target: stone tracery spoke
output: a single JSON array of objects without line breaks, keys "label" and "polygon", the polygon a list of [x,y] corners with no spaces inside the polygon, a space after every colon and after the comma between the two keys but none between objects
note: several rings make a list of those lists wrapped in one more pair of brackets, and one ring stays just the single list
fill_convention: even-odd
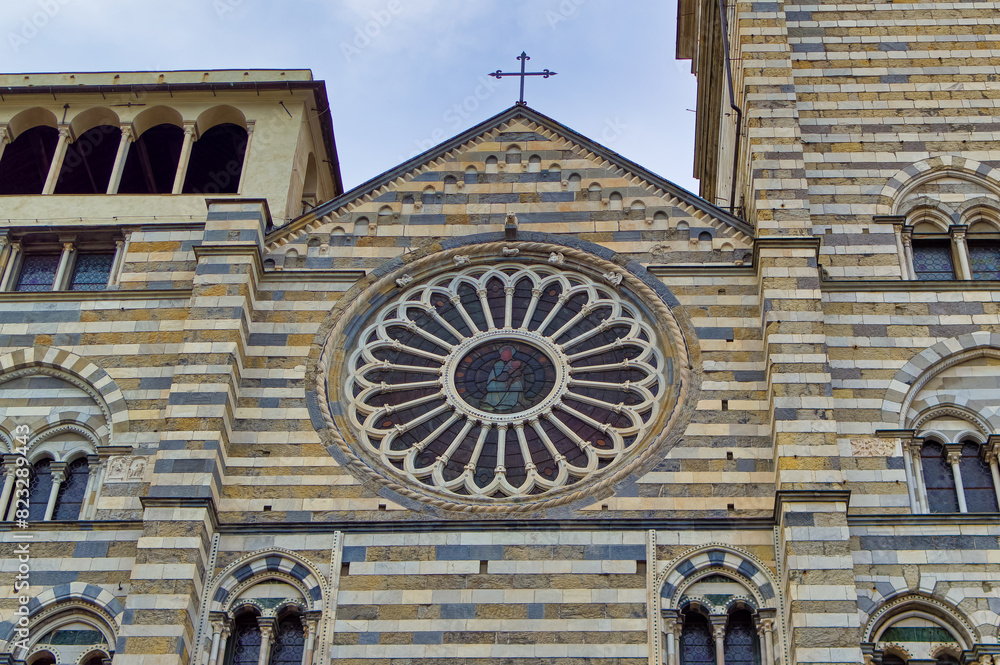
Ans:
[{"label": "stone tracery spoke", "polygon": [[554,491],[586,478],[621,458],[642,435],[658,409],[657,397],[664,392],[663,364],[656,333],[635,306],[589,277],[554,266],[502,263],[461,268],[425,284],[410,286],[359,334],[360,342],[348,360],[348,415],[357,423],[361,436],[391,470],[443,491],[479,497],[525,497]]}]

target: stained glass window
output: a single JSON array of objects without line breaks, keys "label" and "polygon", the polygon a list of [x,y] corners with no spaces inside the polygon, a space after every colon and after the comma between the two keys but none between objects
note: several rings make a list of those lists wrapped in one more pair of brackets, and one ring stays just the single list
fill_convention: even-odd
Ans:
[{"label": "stained glass window", "polygon": [[86,457],[81,457],[70,463],[65,470],[65,478],[59,489],[52,518],[54,520],[74,520],[79,518],[83,503],[89,474],[89,464]]},{"label": "stained glass window", "polygon": [[43,521],[52,488],[51,459],[43,459],[33,464],[31,479],[29,485],[29,511],[28,522]]},{"label": "stained glass window", "polygon": [[989,465],[980,454],[980,444],[967,442],[963,446],[960,467],[968,512],[999,512],[996,493],[994,488],[992,475]]},{"label": "stained glass window", "polygon": [[929,508],[932,513],[955,513],[959,511],[954,475],[951,466],[946,460],[944,448],[941,444],[934,442],[928,442],[921,448],[921,461]]},{"label": "stained glass window", "polygon": [[724,642],[725,665],[760,665],[760,653],[756,630],[749,612],[740,610],[732,613],[728,620]]},{"label": "stained glass window", "polygon": [[971,271],[974,280],[1000,280],[1000,243],[993,241],[981,241],[968,241],[968,247]]},{"label": "stained glass window", "polygon": [[684,616],[679,648],[680,661],[681,665],[715,665],[715,648],[709,624],[708,619],[697,612],[688,612]]},{"label": "stained glass window", "polygon": [[278,624],[275,635],[275,639],[270,659],[270,665],[301,665],[304,651],[304,632],[301,620],[298,616],[292,615],[281,620]]},{"label": "stained glass window", "polygon": [[346,391],[350,398],[348,413],[369,447],[387,467],[425,484],[458,495],[500,497],[538,495],[573,484],[625,457],[655,418],[666,384],[656,331],[638,307],[619,296],[614,289],[580,274],[549,267],[507,264],[466,268],[410,288],[382,309],[359,335],[362,342],[350,355]]},{"label": "stained glass window", "polygon": [[914,269],[917,279],[926,280],[955,280],[955,275],[951,251],[951,243],[947,240],[914,240],[912,244]]},{"label": "stained glass window", "polygon": [[114,253],[82,253],[77,256],[74,270],[70,285],[70,290],[77,291],[96,291],[106,289],[109,279],[114,258]]},{"label": "stained glass window", "polygon": [[230,654],[228,665],[258,665],[261,645],[261,633],[257,621],[257,617],[248,613],[240,616],[235,621],[232,635],[229,640]]},{"label": "stained glass window", "polygon": [[19,277],[15,291],[26,292],[36,292],[51,291],[54,283],[61,255],[55,254],[49,254],[39,255],[27,254],[23,258]]}]

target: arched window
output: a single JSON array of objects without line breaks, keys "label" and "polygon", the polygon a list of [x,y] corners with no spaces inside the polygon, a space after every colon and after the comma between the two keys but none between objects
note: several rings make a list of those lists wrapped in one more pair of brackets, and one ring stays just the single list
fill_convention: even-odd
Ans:
[{"label": "arched window", "polygon": [[274,644],[270,659],[270,665],[301,665],[303,657],[305,641],[305,635],[301,618],[294,614],[290,614],[279,620],[276,628]]},{"label": "arched window", "polygon": [[955,272],[951,249],[951,244],[949,240],[933,239],[914,239],[912,243],[914,272],[917,279],[924,280],[946,281],[955,279]]},{"label": "arched window", "polygon": [[121,129],[116,126],[102,124],[91,128],[84,132],[68,145],[66,151],[54,192],[58,194],[106,194],[121,138]]},{"label": "arched window", "polygon": [[981,447],[977,442],[965,441],[962,447],[960,463],[960,471],[968,512],[994,513],[1000,511],[998,504],[996,492],[990,467],[981,454]]},{"label": "arched window", "polygon": [[59,137],[58,130],[50,126],[36,126],[22,132],[6,147],[0,160],[0,195],[21,195],[40,194],[46,181]]},{"label": "arched window", "polygon": [[83,610],[78,605],[43,618],[33,627],[36,632],[31,635],[30,654],[26,660],[29,665],[60,664],[101,665],[103,661],[112,659],[115,635],[107,623]]},{"label": "arched window", "polygon": [[34,653],[27,661],[28,665],[56,665],[56,658],[48,649]]},{"label": "arched window", "polygon": [[118,190],[118,194],[170,194],[172,190],[185,133],[181,127],[166,122],[152,127],[141,133],[129,150],[123,170],[120,184]]},{"label": "arched window", "polygon": [[920,454],[924,483],[930,511],[934,513],[954,513],[959,512],[954,476],[945,456],[945,448],[939,443],[931,441],[924,444]]},{"label": "arched window", "polygon": [[89,475],[89,464],[86,457],[80,457],[68,464],[65,470],[65,477],[59,489],[52,517],[53,520],[74,520],[79,518],[85,497]]},{"label": "arched window", "polygon": [[760,649],[755,626],[749,611],[741,609],[732,612],[727,623],[724,643],[725,665],[760,665]]},{"label": "arched window", "polygon": [[244,127],[231,123],[223,123],[214,126],[204,132],[193,145],[183,188],[183,193],[204,194],[237,194],[246,150],[248,133]]},{"label": "arched window", "polygon": [[922,600],[904,603],[890,617],[878,620],[881,626],[873,629],[872,636],[876,652],[882,652],[882,665],[904,665],[915,662],[942,665],[955,665],[959,661],[954,657],[972,646],[967,634],[960,627],[960,621],[939,605],[934,606]]},{"label": "arched window", "polygon": [[249,612],[245,612],[236,618],[231,636],[228,643],[230,647],[226,665],[258,665],[262,640],[257,616]]},{"label": "arched window", "polygon": [[29,485],[29,507],[28,522],[43,521],[52,486],[53,479],[51,469],[52,459],[45,458],[36,462],[32,467],[31,479]]},{"label": "arched window", "polygon": [[970,237],[968,244],[970,266],[973,280],[1000,280],[1000,244],[995,240],[974,239]]},{"label": "arched window", "polygon": [[679,652],[681,665],[715,665],[715,647],[708,619],[700,613],[695,611],[688,611],[683,616],[683,625],[680,639]]},{"label": "arched window", "polygon": [[470,166],[465,169],[464,180],[465,184],[476,184],[478,181],[478,174],[476,168],[472,166]]},{"label": "arched window", "polygon": [[422,195],[421,201],[423,205],[428,205],[436,203],[437,198],[436,189],[432,186],[428,186],[423,190]]}]

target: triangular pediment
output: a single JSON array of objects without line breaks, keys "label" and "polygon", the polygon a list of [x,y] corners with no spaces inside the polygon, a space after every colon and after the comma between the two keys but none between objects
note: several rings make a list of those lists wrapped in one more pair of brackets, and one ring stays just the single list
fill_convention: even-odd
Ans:
[{"label": "triangular pediment", "polygon": [[544,233],[597,243],[619,253],[630,254],[643,263],[683,265],[728,265],[750,259],[753,231],[747,223],[534,110],[516,106],[320,206],[267,236],[268,257],[284,268],[327,269],[372,269],[383,261],[439,238],[502,232],[509,213],[516,215],[519,231]]}]

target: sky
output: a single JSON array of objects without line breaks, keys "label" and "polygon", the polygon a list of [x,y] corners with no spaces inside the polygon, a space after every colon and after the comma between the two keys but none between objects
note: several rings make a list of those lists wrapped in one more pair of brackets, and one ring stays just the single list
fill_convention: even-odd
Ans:
[{"label": "sky", "polygon": [[519,71],[518,55],[524,50],[529,55],[528,71],[554,70],[554,78],[529,77],[524,97],[529,106],[694,193],[699,185],[692,177],[696,84],[688,61],[675,61],[676,0],[201,0],[5,0],[0,20],[0,70],[11,73],[209,69],[311,69],[315,79],[326,80],[344,184],[348,190],[512,106],[518,99],[518,78],[491,79],[489,71]]}]

